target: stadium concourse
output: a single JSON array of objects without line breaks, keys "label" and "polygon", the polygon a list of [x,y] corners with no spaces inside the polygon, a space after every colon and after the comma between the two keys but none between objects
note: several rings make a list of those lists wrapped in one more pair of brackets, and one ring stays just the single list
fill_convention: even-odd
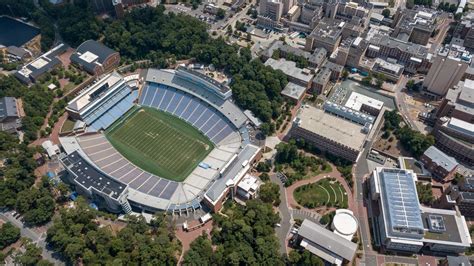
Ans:
[{"label": "stadium concourse", "polygon": [[[140,91],[128,81],[115,72],[106,76],[85,90],[69,103],[67,109],[71,117],[85,122],[88,126],[85,133],[79,135],[60,138],[64,153],[60,156],[67,173],[65,180],[72,184],[78,192],[88,197],[101,207],[113,212],[145,211],[152,213],[159,211],[168,211],[174,213],[187,213],[201,208],[203,204],[213,211],[219,210],[230,191],[234,189],[260,155],[260,148],[251,144],[248,121],[245,115],[231,100],[231,89],[202,74],[180,66],[177,70],[165,70],[149,69],[144,75],[144,83]],[[214,144],[213,148],[191,173],[180,183],[148,172],[135,165],[115,148],[107,137],[110,127],[121,127],[119,120],[137,108],[152,108],[168,114],[185,122],[198,130]],[[142,83],[141,79],[133,84]],[[155,141],[166,141],[161,138]]]}]

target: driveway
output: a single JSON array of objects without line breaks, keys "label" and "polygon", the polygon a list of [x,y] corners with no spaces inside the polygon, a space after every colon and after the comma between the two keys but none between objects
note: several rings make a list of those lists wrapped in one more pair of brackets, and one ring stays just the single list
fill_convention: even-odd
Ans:
[{"label": "driveway", "polygon": [[280,198],[281,202],[279,206],[279,214],[281,219],[280,224],[281,226],[275,229],[280,245],[280,251],[283,255],[287,253],[287,237],[289,232],[292,225],[292,218],[290,210],[288,206],[286,191],[284,185],[276,174],[270,175],[270,180],[275,183],[279,185],[280,191]]}]

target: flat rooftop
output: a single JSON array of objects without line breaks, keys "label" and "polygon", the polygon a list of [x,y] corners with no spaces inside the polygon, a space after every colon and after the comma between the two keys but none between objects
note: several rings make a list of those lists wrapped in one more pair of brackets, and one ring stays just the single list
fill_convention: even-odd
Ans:
[{"label": "flat rooftop", "polygon": [[296,63],[292,61],[290,61],[283,59],[276,60],[272,58],[269,58],[265,63],[266,66],[269,66],[276,70],[280,70],[286,74],[288,76],[290,76],[296,79],[301,80],[307,83],[309,83],[312,79],[314,75],[310,73],[310,71],[306,69],[303,69],[296,67]]},{"label": "flat rooftop", "polygon": [[380,110],[383,106],[383,102],[367,96],[356,92],[352,92],[349,97],[345,104],[346,107],[359,111],[360,111],[362,105],[366,105],[375,109]]},{"label": "flat rooftop", "polygon": [[96,167],[86,161],[78,151],[74,151],[66,157],[62,159],[63,163],[76,174],[75,180],[82,186],[88,190],[92,188],[105,194],[112,198],[117,199],[123,192],[126,189],[127,185],[120,182],[96,169]]},{"label": "flat rooftop", "polygon": [[303,96],[306,91],[306,88],[304,87],[291,82],[289,82],[282,91],[281,94],[297,101]]},{"label": "flat rooftop", "polygon": [[434,162],[438,165],[441,166],[448,171],[451,171],[455,169],[458,164],[456,160],[453,157],[449,156],[434,146],[430,146],[424,153],[424,155],[431,159]]},{"label": "flat rooftop", "polygon": [[360,125],[327,113],[320,109],[311,106],[307,106],[300,109],[298,116],[299,120],[299,127],[336,142],[356,150],[361,150],[367,135],[362,132],[362,126]]},{"label": "flat rooftop", "polygon": [[67,108],[73,111],[79,112],[82,110],[101,94],[106,92],[112,87],[122,80],[123,80],[122,76],[117,73],[118,72],[113,72],[88,88],[87,88],[76,97],[68,103]]},{"label": "flat rooftop", "polygon": [[[421,207],[423,222],[426,231],[425,232],[423,241],[427,242],[459,244],[463,246],[469,247],[471,243],[468,227],[464,217],[460,215],[456,214],[456,212],[452,210],[437,209],[424,207]],[[436,228],[430,228],[430,223],[431,217],[435,217],[437,221],[434,223]]]}]

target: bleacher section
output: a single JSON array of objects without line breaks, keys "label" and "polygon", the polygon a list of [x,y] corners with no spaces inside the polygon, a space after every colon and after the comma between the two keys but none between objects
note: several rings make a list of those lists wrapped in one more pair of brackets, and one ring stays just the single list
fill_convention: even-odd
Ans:
[{"label": "bleacher section", "polygon": [[209,104],[194,96],[187,93],[162,84],[152,83],[148,83],[143,89],[139,102],[141,105],[155,108],[174,115],[184,120],[199,130],[213,142],[217,144],[236,131],[236,130],[232,123],[217,110]]},{"label": "bleacher section", "polygon": [[119,95],[110,101],[106,103],[89,115],[84,118],[84,121],[89,125],[88,132],[93,132],[97,131],[101,129],[106,129],[133,107],[134,101],[138,96],[138,91],[131,91],[124,90],[120,95],[121,97],[125,93],[129,93],[123,98],[115,101]]},{"label": "bleacher section", "polygon": [[78,96],[71,100],[66,108],[69,114],[72,119],[84,121],[88,126],[88,132],[95,132],[101,129],[106,129],[129,110],[133,107],[134,101],[138,96],[138,92],[133,90],[127,83],[123,76],[116,72],[112,72],[80,92]]}]

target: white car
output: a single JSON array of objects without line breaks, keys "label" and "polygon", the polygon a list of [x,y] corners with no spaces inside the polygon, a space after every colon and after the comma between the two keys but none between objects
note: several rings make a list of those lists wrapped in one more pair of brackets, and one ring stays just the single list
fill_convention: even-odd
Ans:
[{"label": "white car", "polygon": [[281,227],[281,224],[278,223],[274,225],[277,227]]}]

